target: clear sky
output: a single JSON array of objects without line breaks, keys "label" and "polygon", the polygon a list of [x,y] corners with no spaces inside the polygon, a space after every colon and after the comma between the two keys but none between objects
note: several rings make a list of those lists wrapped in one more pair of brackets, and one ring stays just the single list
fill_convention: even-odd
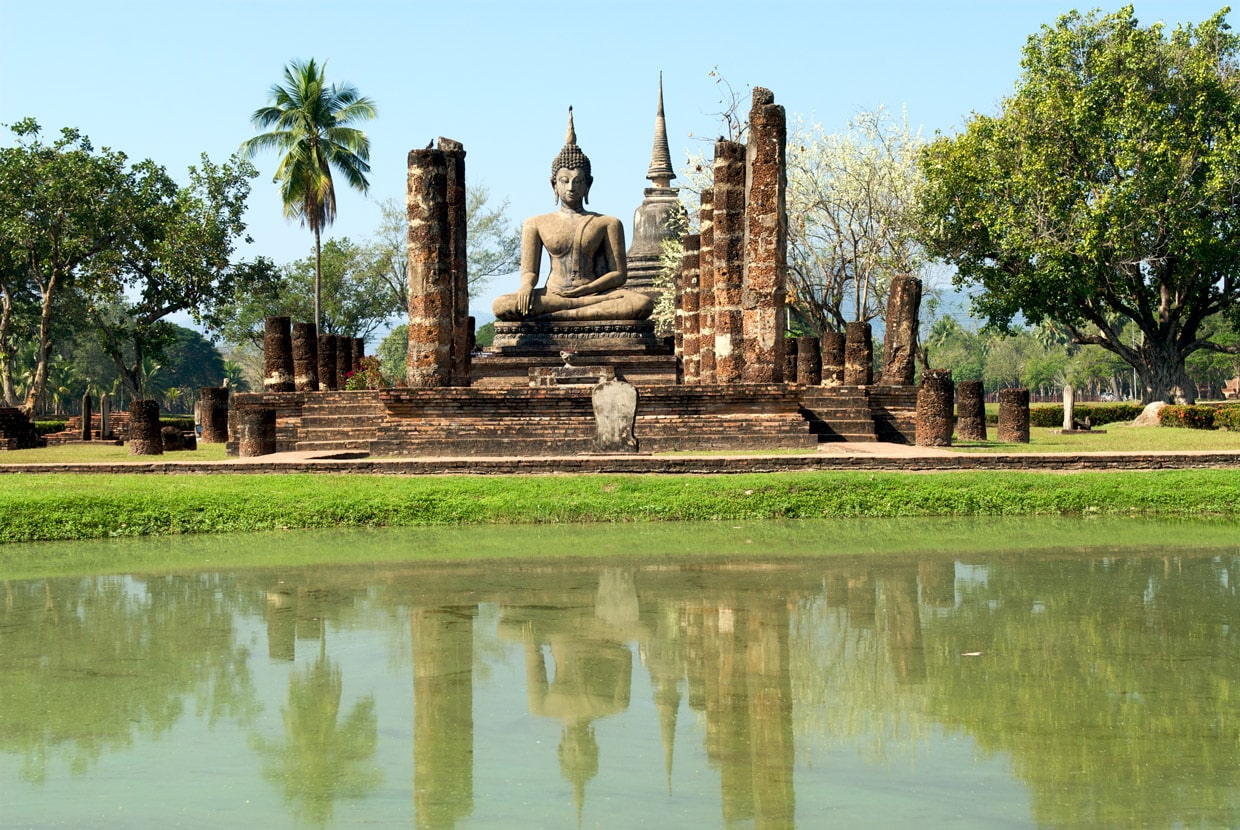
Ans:
[{"label": "clear sky", "polygon": [[[366,127],[372,146],[371,196],[364,198],[340,188],[338,219],[327,234],[363,240],[379,225],[378,201],[404,198],[407,152],[443,135],[465,143],[469,184],[486,184],[495,200],[508,197],[512,222],[553,209],[548,166],[563,144],[567,107],[573,105],[579,144],[592,160],[595,181],[590,207],[623,218],[627,230],[641,197],[651,150],[659,71],[663,72],[666,115],[674,164],[721,132],[721,93],[710,73],[715,66],[747,103],[751,86],[767,86],[788,111],[838,130],[860,109],[906,109],[911,124],[927,133],[956,131],[971,112],[993,113],[1018,80],[1021,48],[1029,36],[1073,7],[1068,0],[854,0],[645,2],[508,0],[499,2],[213,0],[205,3],[0,0],[0,124],[34,116],[50,141],[62,126],[76,126],[97,144],[160,163],[181,180],[203,152],[222,161],[253,133],[249,119],[291,58],[326,60],[328,80],[352,83],[378,103],[379,117]],[[274,184],[275,154],[260,156],[247,218],[256,253],[284,262],[310,254],[310,232],[284,219]],[[1200,22],[1223,6],[1219,0],[1135,0],[1140,22]],[[490,318],[490,295],[516,289],[515,278],[499,279],[474,311],[482,319]],[[6,128],[0,146],[14,143]]]}]

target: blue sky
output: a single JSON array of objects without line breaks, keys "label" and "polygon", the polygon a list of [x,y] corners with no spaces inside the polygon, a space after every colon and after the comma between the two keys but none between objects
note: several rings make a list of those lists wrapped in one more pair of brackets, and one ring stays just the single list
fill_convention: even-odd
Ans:
[{"label": "blue sky", "polygon": [[[580,144],[594,164],[591,208],[630,221],[646,185],[659,73],[663,72],[670,145],[677,166],[721,131],[721,91],[709,74],[715,67],[747,101],[751,85],[768,87],[788,110],[835,130],[863,108],[906,109],[910,122],[928,134],[955,131],[972,112],[992,113],[1018,80],[1020,51],[1029,36],[1073,7],[1064,1],[1002,0],[755,2],[533,2],[299,2],[216,0],[209,3],[0,0],[0,124],[33,115],[51,139],[62,126],[79,127],[97,145],[123,150],[134,160],[151,157],[181,179],[202,152],[222,161],[253,133],[249,118],[292,58],[327,60],[328,79],[351,82],[377,102],[380,116],[367,127],[372,149],[371,195],[341,194],[338,219],[328,235],[366,239],[379,223],[378,201],[404,197],[406,154],[440,135],[458,139],[467,147],[467,181],[488,186],[494,199],[508,197],[513,222],[553,208],[548,166],[563,142],[567,108],[573,105]],[[275,155],[260,156],[248,216],[253,250],[281,262],[308,255],[312,241],[308,230],[284,220],[274,184]],[[1200,22],[1222,7],[1218,0],[1137,0],[1136,13],[1142,23]],[[490,295],[516,288],[514,278],[498,280],[474,310],[489,318]],[[0,144],[13,143],[5,129]]]}]

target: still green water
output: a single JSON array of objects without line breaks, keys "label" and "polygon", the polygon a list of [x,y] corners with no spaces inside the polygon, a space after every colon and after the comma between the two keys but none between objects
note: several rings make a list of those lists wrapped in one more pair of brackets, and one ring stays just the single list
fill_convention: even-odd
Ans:
[{"label": "still green water", "polygon": [[1057,520],[937,521],[409,530],[4,547],[0,565],[5,601],[0,613],[0,827],[304,827],[411,826],[428,828],[1207,827],[1240,827],[1240,537],[1234,526]]}]

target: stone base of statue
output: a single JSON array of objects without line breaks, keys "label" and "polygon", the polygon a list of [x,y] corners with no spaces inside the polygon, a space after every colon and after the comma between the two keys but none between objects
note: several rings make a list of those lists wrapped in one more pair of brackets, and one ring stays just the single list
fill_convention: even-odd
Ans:
[{"label": "stone base of statue", "polygon": [[667,344],[655,334],[655,324],[652,320],[630,321],[585,321],[543,321],[495,322],[495,337],[490,350],[495,355],[558,355],[562,351],[570,351],[582,355],[595,353],[618,354],[670,354]]}]

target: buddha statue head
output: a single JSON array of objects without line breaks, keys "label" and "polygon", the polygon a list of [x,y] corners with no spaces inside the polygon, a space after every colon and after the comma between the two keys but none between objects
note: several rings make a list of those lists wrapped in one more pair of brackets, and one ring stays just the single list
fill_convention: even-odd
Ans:
[{"label": "buddha statue head", "polygon": [[557,177],[561,170],[578,171],[578,178],[584,189],[583,202],[588,204],[588,192],[592,183],[591,166],[589,159],[577,144],[571,105],[569,111],[565,145],[553,161],[551,167],[551,184],[556,196],[557,205],[561,200],[561,193],[557,186]]}]

